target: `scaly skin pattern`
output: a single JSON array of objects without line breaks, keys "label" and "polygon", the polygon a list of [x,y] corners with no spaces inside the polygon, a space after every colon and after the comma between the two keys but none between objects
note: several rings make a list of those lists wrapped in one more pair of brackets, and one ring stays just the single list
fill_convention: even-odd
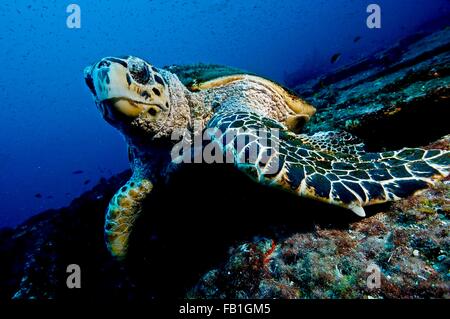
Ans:
[{"label": "scaly skin pattern", "polygon": [[[417,148],[407,148],[397,151],[378,153],[367,153],[363,151],[363,145],[347,133],[337,132],[328,132],[310,137],[303,134],[293,134],[278,122],[265,118],[243,104],[231,105],[224,104],[222,109],[215,114],[207,126],[213,128],[218,128],[222,135],[211,135],[212,139],[221,142],[223,152],[233,154],[237,168],[243,171],[258,182],[281,188],[297,195],[311,198],[350,209],[360,216],[365,216],[363,206],[401,199],[429,186],[433,181],[448,175],[450,167],[450,152],[438,150],[424,150]],[[266,157],[262,139],[255,135],[247,140],[257,143],[257,161],[250,162],[245,153],[246,144],[237,149],[233,139],[226,144],[222,142],[230,130],[244,129],[250,132],[264,129],[269,135],[271,127],[277,129],[280,136],[275,138],[278,144],[277,148],[271,148],[271,154]],[[329,138],[325,140],[317,139],[324,136]],[[241,137],[237,133],[235,139]],[[345,144],[346,140],[352,143]]]},{"label": "scaly skin pattern", "polygon": [[[345,132],[322,132],[312,135],[298,134],[302,126],[315,112],[314,108],[270,81],[249,75],[228,76],[197,84],[195,92],[189,90],[171,72],[157,68],[138,58],[132,57],[115,58],[108,57],[85,69],[86,82],[104,119],[122,133],[129,146],[131,167],[134,175],[117,193],[111,201],[106,215],[105,228],[107,246],[113,255],[119,258],[125,257],[128,249],[130,233],[142,210],[142,203],[156,184],[165,182],[177,165],[171,160],[170,153],[176,142],[170,136],[179,129],[191,131],[194,123],[200,123],[200,131],[205,130],[224,156],[231,155],[236,167],[255,181],[299,195],[350,209],[361,217],[365,215],[363,206],[394,200],[408,196],[450,173],[450,153],[438,150],[406,149],[394,152],[366,153],[362,141]],[[230,141],[226,138],[230,132],[235,135]],[[266,132],[264,139],[255,132]],[[274,142],[272,146],[267,146],[267,140]],[[243,145],[238,139],[245,136]],[[250,154],[251,148],[256,149],[256,153]]]},{"label": "scaly skin pattern", "polygon": [[105,226],[105,237],[108,249],[110,250],[113,255],[119,258],[124,257],[123,251],[128,249],[129,238],[131,231],[136,219],[141,213],[141,203],[154,187],[150,180],[141,178],[136,178],[132,177],[114,196],[110,202],[107,211]]}]

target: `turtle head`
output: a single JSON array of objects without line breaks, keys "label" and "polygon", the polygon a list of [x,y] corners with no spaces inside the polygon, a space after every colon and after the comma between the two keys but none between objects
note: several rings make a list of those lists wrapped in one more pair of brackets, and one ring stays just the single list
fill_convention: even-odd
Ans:
[{"label": "turtle head", "polygon": [[93,95],[97,106],[106,121],[121,131],[126,135],[141,134],[143,130],[151,135],[155,135],[165,125],[170,113],[170,96],[167,81],[161,71],[143,60],[136,57],[129,56],[120,58],[112,57],[107,57],[92,65],[85,68],[84,73],[86,83]]}]

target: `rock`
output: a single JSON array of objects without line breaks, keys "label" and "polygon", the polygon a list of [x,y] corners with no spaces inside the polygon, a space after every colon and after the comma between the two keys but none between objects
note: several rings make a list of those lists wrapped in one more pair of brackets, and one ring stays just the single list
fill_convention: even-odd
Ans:
[{"label": "rock", "polygon": [[383,149],[394,149],[399,147],[425,145],[449,133],[445,122],[450,116],[448,105],[450,94],[450,28],[449,27],[431,34],[418,34],[401,41],[395,46],[348,66],[343,67],[334,72],[298,85],[293,89],[319,110],[306,127],[306,132],[310,133],[325,130],[342,129],[350,132],[364,139],[369,148],[376,150]]},{"label": "rock", "polygon": [[[250,241],[255,234],[271,237],[284,232],[299,231],[315,223],[344,223],[355,218],[354,214],[339,208],[328,209],[328,205],[310,201],[256,184],[245,176],[238,174],[228,165],[190,165],[175,175],[167,186],[158,185],[144,206],[144,213],[138,222],[131,240],[128,258],[122,263],[114,260],[106,250],[103,227],[105,211],[109,201],[131,173],[125,172],[107,180],[102,180],[92,189],[73,201],[68,207],[46,211],[33,217],[14,229],[4,229],[0,231],[0,288],[0,300],[18,299],[97,300],[143,300],[167,298],[182,298],[203,274],[225,260],[229,249],[237,242]],[[67,268],[72,263],[81,267],[81,289],[70,289],[66,286]],[[296,222],[292,216],[292,207],[300,207],[306,211],[316,211],[315,215],[294,214],[300,218]],[[271,241],[269,246],[258,246],[258,249],[271,249]],[[260,212],[278,212],[266,216]]]},{"label": "rock", "polygon": [[[450,252],[450,241],[448,223],[448,213],[442,212],[442,207],[450,203],[450,186],[440,181],[434,188],[426,190],[419,195],[382,207],[377,207],[370,217],[351,223],[345,227],[330,226],[317,226],[313,231],[301,232],[286,237],[257,238],[236,246],[225,263],[209,271],[188,293],[188,298],[360,298],[450,298],[450,290],[448,285],[449,261],[446,257]],[[368,267],[373,264],[380,270],[380,287],[371,289],[367,284],[368,277],[372,274]],[[421,212],[424,206],[429,207],[431,212]]]},{"label": "rock", "polygon": [[[56,210],[49,210],[33,217],[14,229],[5,229],[0,232],[0,254],[1,264],[0,287],[0,300],[15,299],[35,299],[39,300],[80,298],[87,299],[100,299],[122,294],[116,288],[122,286],[127,287],[127,274],[123,272],[122,266],[111,260],[104,247],[103,234],[98,231],[102,228],[104,211],[109,200],[121,183],[131,174],[127,171],[108,180],[103,179],[91,190],[73,201],[69,207]],[[65,286],[66,270],[67,266],[73,263],[81,264],[82,270],[90,269],[88,273],[83,273],[82,291],[70,290]],[[89,264],[97,266],[89,268]],[[127,290],[125,298],[129,294]]]}]

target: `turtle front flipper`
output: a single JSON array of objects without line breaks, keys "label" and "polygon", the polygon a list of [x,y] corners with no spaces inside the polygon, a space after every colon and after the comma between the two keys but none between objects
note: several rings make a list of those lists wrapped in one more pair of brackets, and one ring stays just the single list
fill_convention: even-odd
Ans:
[{"label": "turtle front flipper", "polygon": [[324,131],[318,132],[312,135],[299,134],[295,137],[301,140],[305,145],[309,145],[315,149],[326,152],[330,153],[334,153],[359,154],[364,152],[366,147],[364,143],[357,137],[345,131],[336,130],[334,131]]},{"label": "turtle front flipper", "polygon": [[[343,144],[328,149],[323,145],[333,144],[325,138],[322,145],[315,145],[320,139],[292,133],[280,123],[255,112],[245,105],[237,106],[225,106],[214,115],[207,126],[215,129],[209,137],[218,143],[227,158],[232,157],[236,167],[248,175],[257,182],[274,187],[281,188],[295,194],[350,209],[359,216],[365,216],[363,206],[391,201],[406,197],[429,186],[433,181],[448,176],[450,169],[450,152],[441,150],[405,149],[396,152],[368,153],[362,151],[363,145],[350,138],[349,149]],[[335,141],[346,141],[335,134],[330,134]],[[326,133],[322,137],[327,137]]]},{"label": "turtle front flipper", "polygon": [[125,185],[121,187],[110,201],[107,211],[105,223],[105,237],[108,250],[110,251],[112,255],[120,259],[125,258],[127,251],[129,242],[130,234],[134,226],[135,222],[142,210],[142,202],[152,190],[153,186],[152,182],[148,179],[133,176]]}]

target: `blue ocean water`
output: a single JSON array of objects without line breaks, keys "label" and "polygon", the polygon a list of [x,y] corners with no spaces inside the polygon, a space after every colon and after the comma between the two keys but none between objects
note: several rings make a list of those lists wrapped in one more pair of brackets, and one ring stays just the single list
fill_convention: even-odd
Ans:
[{"label": "blue ocean water", "polygon": [[[301,77],[307,78],[346,64],[392,44],[403,37],[422,29],[432,21],[449,13],[449,0],[406,0],[402,1],[382,0],[244,0],[182,0],[88,1],[84,0],[62,1],[20,1],[0,2],[0,57],[1,61],[0,92],[0,203],[0,226],[12,226],[44,209],[61,207],[92,186],[102,177],[107,177],[128,168],[126,147],[120,135],[101,119],[83,79],[83,67],[105,56],[118,55],[133,55],[141,57],[158,66],[201,62],[224,64],[252,71],[283,83],[289,74],[300,71]],[[368,29],[366,25],[367,5],[375,3],[381,7],[382,29]],[[69,29],[66,24],[67,14],[66,7],[74,2],[81,8],[81,29]],[[342,57],[335,63],[330,63],[330,58],[339,52]]]}]

